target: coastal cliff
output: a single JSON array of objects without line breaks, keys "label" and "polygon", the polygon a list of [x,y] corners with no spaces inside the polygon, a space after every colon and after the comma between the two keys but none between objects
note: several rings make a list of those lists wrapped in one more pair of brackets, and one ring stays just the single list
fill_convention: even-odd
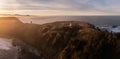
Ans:
[{"label": "coastal cliff", "polygon": [[[11,18],[16,20],[13,21],[9,20],[5,20],[1,22],[0,23],[0,35],[5,37],[9,37],[14,39],[13,41],[13,45],[16,46],[20,46],[19,50],[20,48],[19,56],[22,56],[21,59],[29,58],[30,56],[34,58],[37,57],[35,58],[41,59],[41,54],[42,56],[42,58],[47,59],[119,59],[120,54],[119,50],[120,51],[119,47],[120,47],[119,43],[120,37],[119,39],[120,34],[118,33],[111,33],[106,30],[102,30],[98,28],[91,24],[85,22],[75,21],[62,21],[50,23],[48,23],[41,25],[29,23],[23,23],[16,18]],[[19,40],[23,42],[23,43],[16,42],[19,41]],[[37,50],[37,54],[36,52]],[[9,22],[6,22],[7,21]],[[6,27],[3,27],[4,26]]]}]

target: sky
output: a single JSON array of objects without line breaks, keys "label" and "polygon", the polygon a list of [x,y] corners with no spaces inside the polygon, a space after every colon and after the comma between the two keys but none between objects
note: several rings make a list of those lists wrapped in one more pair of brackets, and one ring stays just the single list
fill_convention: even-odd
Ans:
[{"label": "sky", "polygon": [[120,0],[0,0],[0,14],[23,14],[27,15],[25,14],[36,15],[120,15]]}]

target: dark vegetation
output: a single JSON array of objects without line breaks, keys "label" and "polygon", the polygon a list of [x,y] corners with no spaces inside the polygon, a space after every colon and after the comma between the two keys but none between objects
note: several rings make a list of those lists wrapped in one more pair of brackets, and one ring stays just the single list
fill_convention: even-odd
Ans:
[{"label": "dark vegetation", "polygon": [[[118,33],[109,33],[108,31],[104,31],[99,29],[88,23],[84,22],[67,21],[66,23],[65,21],[43,24],[44,25],[30,24],[25,24],[20,22],[17,18],[12,18],[17,20],[14,20],[17,22],[13,23],[12,23],[10,19],[9,22],[11,24],[15,24],[13,25],[7,25],[7,23],[3,24],[1,23],[8,21],[8,20],[4,20],[3,22],[0,22],[1,25],[0,26],[0,32],[3,32],[3,33],[0,33],[0,35],[3,35],[9,37],[16,38],[16,40],[15,41],[19,39],[30,45],[34,47],[43,53],[49,59],[120,59],[120,46],[119,42],[120,38],[120,34]],[[4,25],[6,25],[6,28],[3,28],[1,27]],[[13,28],[12,29],[12,30],[9,29]],[[5,29],[5,31],[1,31],[4,30]],[[12,43],[15,44],[15,43],[16,42]]]}]

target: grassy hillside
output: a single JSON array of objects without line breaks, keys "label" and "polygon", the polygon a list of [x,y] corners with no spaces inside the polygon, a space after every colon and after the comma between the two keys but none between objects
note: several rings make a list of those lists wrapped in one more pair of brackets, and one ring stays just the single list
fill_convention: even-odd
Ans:
[{"label": "grassy hillside", "polygon": [[49,59],[114,59],[116,56],[116,59],[120,58],[116,55],[116,48],[117,44],[116,40],[118,40],[118,37],[114,34],[107,31],[103,31],[97,28],[96,28],[92,25],[88,23],[84,22],[76,22],[71,21],[67,22],[57,22],[40,25],[32,24],[24,24],[24,26],[20,27],[19,32],[15,32],[18,34],[13,37],[15,37],[22,40],[27,43],[35,47],[39,50],[43,52],[48,58]]},{"label": "grassy hillside", "polygon": [[[45,24],[41,25],[33,24],[25,24],[20,22],[17,18],[13,18],[15,22],[14,22],[10,20],[5,20],[1,22],[0,23],[0,32],[4,32],[2,33],[0,33],[0,35],[8,36],[17,39],[13,41],[20,40],[21,40],[30,45],[34,47],[43,53],[49,59],[120,59],[119,50],[119,34],[110,33],[107,31],[103,31],[95,27],[91,24],[85,22],[65,21],[50,23]],[[5,28],[3,27],[1,26],[5,26]],[[5,31],[3,30],[4,28],[5,30]],[[15,43],[16,42],[12,43],[15,44]],[[7,19],[9,19],[8,17]]]},{"label": "grassy hillside", "polygon": [[8,35],[8,37],[10,33],[11,34],[14,30],[15,28],[17,31],[17,26],[18,28],[20,24],[22,24],[21,20],[20,22],[16,17],[0,17],[0,36],[4,36]]}]

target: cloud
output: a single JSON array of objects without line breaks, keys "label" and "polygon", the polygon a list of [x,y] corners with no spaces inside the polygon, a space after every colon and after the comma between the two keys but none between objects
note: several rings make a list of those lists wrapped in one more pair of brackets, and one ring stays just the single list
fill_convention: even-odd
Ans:
[{"label": "cloud", "polygon": [[40,11],[42,12],[43,10],[56,11],[65,11],[63,12],[67,11],[65,12],[69,11],[72,12],[70,11],[75,12],[91,12],[106,13],[110,13],[108,14],[112,13],[110,14],[115,13],[120,13],[120,5],[119,7],[120,3],[119,5],[120,0],[5,0],[6,2],[4,3],[7,3],[4,8],[1,9],[7,10],[11,9],[9,10],[38,10],[40,13]]}]

